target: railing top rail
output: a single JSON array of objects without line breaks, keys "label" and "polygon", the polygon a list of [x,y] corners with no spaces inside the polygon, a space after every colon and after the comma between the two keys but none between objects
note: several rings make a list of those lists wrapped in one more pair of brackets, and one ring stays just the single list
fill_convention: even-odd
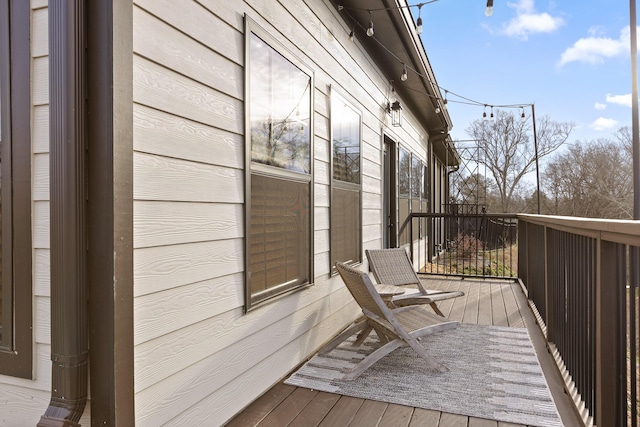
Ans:
[{"label": "railing top rail", "polygon": [[613,242],[640,246],[640,220],[625,220],[605,219],[574,217],[522,214],[518,214],[517,218],[524,221],[548,227],[554,229],[592,237],[599,237],[604,240]]},{"label": "railing top rail", "polygon": [[409,214],[411,217],[422,218],[449,218],[468,217],[475,218],[479,217],[488,218],[510,218],[514,219],[518,218],[518,214],[504,213],[433,213],[413,212]]}]

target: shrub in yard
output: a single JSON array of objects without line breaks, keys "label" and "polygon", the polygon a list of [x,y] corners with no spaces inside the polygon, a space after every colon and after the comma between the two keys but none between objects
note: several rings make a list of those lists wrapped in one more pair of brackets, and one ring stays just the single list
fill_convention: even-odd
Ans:
[{"label": "shrub in yard", "polygon": [[459,233],[453,243],[453,246],[457,252],[458,257],[475,257],[477,253],[483,250],[483,243],[474,236],[468,235],[463,235]]}]

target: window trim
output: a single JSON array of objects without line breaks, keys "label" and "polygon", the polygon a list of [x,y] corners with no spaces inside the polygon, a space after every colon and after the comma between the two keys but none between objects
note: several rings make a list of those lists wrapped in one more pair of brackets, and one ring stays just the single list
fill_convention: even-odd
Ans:
[{"label": "window trim", "polygon": [[[398,179],[397,202],[397,207],[398,213],[397,215],[398,225],[396,233],[398,247],[405,247],[412,244],[412,236],[409,235],[409,229],[405,224],[411,213],[412,193],[412,181],[411,177],[412,171],[412,159],[413,153],[409,147],[402,143],[398,143],[397,168]],[[404,155],[407,161],[405,172],[402,164]],[[403,193],[403,187],[406,183],[406,193]],[[406,215],[403,215],[403,209],[406,209]]]},{"label": "window trim", "polygon": [[[360,227],[359,234],[359,259],[351,264],[355,266],[360,265],[363,260],[363,161],[363,112],[357,108],[342,95],[333,87],[333,86],[329,86],[329,116],[330,124],[329,128],[330,154],[329,168],[330,174],[329,238],[329,259],[331,263],[333,259],[333,226],[332,222],[333,212],[334,188],[338,188],[348,190],[358,190],[359,194],[359,223]],[[360,175],[359,184],[351,183],[334,179],[333,174],[334,163],[333,146],[334,137],[332,105],[335,100],[342,102],[359,116],[359,146],[360,150],[359,155],[360,159],[359,170]],[[338,274],[334,265],[329,265],[330,277]]]},{"label": "window trim", "polygon": [[15,331],[9,338],[10,343],[2,342],[0,346],[0,374],[31,379],[33,370],[32,270],[31,194],[31,104],[30,81],[31,77],[30,50],[30,3],[18,0],[0,0],[0,54],[0,64],[4,65],[0,73],[0,90],[2,138],[2,176],[9,176],[10,185],[2,186],[3,195],[2,200],[2,222],[3,260],[2,277],[3,296],[12,295],[12,315],[8,317],[12,325],[3,325],[3,329]]},{"label": "window trim", "polygon": [[[245,82],[244,93],[245,107],[244,111],[245,117],[245,209],[245,281],[244,286],[245,300],[244,309],[245,313],[298,291],[305,289],[313,284],[315,276],[314,259],[314,208],[315,204],[314,155],[314,120],[315,108],[314,97],[315,87],[314,72],[303,60],[245,13],[244,19],[245,65]],[[310,139],[309,154],[310,170],[308,174],[253,162],[251,158],[251,113],[250,97],[251,51],[250,46],[252,32],[282,56],[310,77],[309,87],[310,105],[309,129]],[[272,292],[264,291],[265,298],[256,301],[252,300],[251,284],[251,191],[253,173],[263,176],[291,181],[309,183],[309,282],[284,289],[279,285],[273,287]]]}]

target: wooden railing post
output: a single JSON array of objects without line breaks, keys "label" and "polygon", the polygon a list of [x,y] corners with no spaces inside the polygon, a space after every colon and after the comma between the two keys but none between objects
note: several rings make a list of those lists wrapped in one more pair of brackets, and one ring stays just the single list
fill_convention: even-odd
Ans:
[{"label": "wooden railing post", "polygon": [[528,250],[527,241],[527,231],[528,223],[524,220],[520,219],[518,222],[518,276],[527,287],[529,286],[528,276],[527,255]]},{"label": "wooden railing post", "polygon": [[555,313],[554,309],[555,305],[555,291],[554,286],[555,270],[554,265],[556,258],[557,241],[554,237],[554,231],[548,227],[544,227],[544,278],[545,300],[545,306],[546,319],[545,319],[547,339],[548,342],[555,342],[554,331],[554,317]]},{"label": "wooden railing post", "polygon": [[595,424],[599,427],[620,426],[623,421],[619,417],[620,397],[618,391],[618,384],[623,380],[619,376],[619,353],[621,346],[618,333],[616,284],[619,280],[618,258],[616,252],[616,244],[598,239],[597,246],[595,308],[596,324],[595,371]]}]

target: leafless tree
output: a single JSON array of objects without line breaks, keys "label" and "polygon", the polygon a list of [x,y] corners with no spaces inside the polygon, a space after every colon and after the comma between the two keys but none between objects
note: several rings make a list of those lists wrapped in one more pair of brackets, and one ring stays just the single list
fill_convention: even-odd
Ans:
[{"label": "leafless tree", "polygon": [[[502,212],[508,212],[513,208],[512,203],[525,175],[534,170],[536,157],[532,131],[531,120],[522,120],[518,115],[497,109],[494,118],[490,120],[482,119],[474,121],[466,131],[485,154],[478,159],[470,159],[474,161],[478,161],[486,166],[487,171],[495,181],[499,193]],[[536,120],[538,155],[538,160],[556,151],[568,138],[574,127],[574,123],[562,123],[551,120],[547,115]]]},{"label": "leafless tree", "polygon": [[626,138],[631,136],[627,128],[620,128],[612,138],[605,138],[584,142],[577,142],[568,146],[566,151],[556,154],[547,166],[544,175],[544,189],[550,197],[551,204],[550,209],[554,214],[563,215],[605,218],[632,218],[632,196],[633,190],[631,157],[629,153],[631,145]]}]

